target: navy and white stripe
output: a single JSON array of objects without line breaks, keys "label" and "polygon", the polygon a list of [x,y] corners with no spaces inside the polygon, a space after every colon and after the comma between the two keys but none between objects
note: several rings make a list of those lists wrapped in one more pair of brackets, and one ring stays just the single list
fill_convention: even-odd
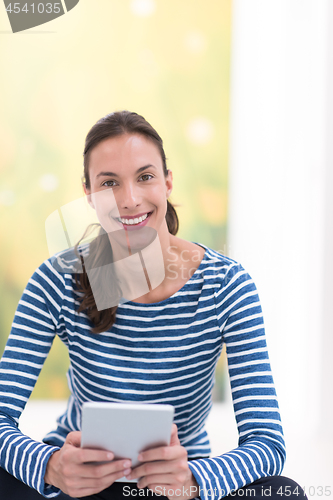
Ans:
[{"label": "navy and white stripe", "polygon": [[[168,403],[175,407],[175,418],[181,443],[187,449],[189,457],[206,457],[188,463],[201,489],[201,497],[206,499],[219,498],[262,477],[281,473],[285,457],[284,442],[278,406],[268,356],[261,308],[255,285],[243,268],[233,260],[206,247],[205,255],[197,270],[186,284],[168,299],[152,304],[139,304],[132,301],[119,305],[115,323],[109,331],[98,334],[91,333],[91,322],[85,314],[76,312],[79,305],[74,290],[73,274],[60,274],[48,259],[39,267],[31,278],[19,303],[5,351],[0,364],[0,465],[49,499],[60,493],[56,488],[45,485],[43,480],[47,461],[52,453],[63,445],[68,432],[80,429],[81,408],[84,401]],[[21,434],[17,427],[20,415],[33,388],[56,334],[68,347],[70,362],[68,380],[71,393],[66,412],[59,418],[57,429],[47,435],[43,443],[37,443]],[[218,457],[209,458],[210,446],[204,424],[212,405],[211,395],[216,364],[224,343],[226,344],[229,371],[235,414],[239,432],[239,447]]]}]

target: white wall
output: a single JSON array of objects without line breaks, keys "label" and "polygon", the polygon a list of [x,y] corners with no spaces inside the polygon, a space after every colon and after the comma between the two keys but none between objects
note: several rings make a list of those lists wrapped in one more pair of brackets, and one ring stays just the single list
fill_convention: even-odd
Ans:
[{"label": "white wall", "polygon": [[[331,261],[333,253],[333,162],[333,34],[333,8],[329,0],[233,0],[233,11],[231,102],[229,240],[229,255],[242,263],[255,280],[262,301],[271,361],[287,439],[297,436],[300,443],[311,439],[314,447],[327,440],[325,436],[332,421],[333,378],[332,319],[333,293],[333,266]],[[333,462],[329,457],[330,478],[332,478]],[[296,462],[297,454],[295,449],[290,455]]]},{"label": "white wall", "polygon": [[324,200],[324,260],[323,283],[323,344],[321,363],[322,363],[321,398],[321,422],[326,433],[330,428],[330,436],[333,441],[333,430],[332,426],[333,410],[333,32],[332,28],[333,24],[333,3],[328,1],[327,14],[328,36],[328,45],[329,51],[327,55],[328,72],[327,85],[326,118],[326,166]]}]

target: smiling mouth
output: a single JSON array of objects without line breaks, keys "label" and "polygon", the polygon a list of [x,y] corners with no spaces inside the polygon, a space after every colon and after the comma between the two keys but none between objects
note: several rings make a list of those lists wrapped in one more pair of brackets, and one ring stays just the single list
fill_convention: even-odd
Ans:
[{"label": "smiling mouth", "polygon": [[139,224],[142,222],[147,219],[147,217],[151,215],[152,212],[149,212],[137,218],[129,218],[129,219],[117,217],[115,218],[119,223],[120,221],[123,225],[134,226]]}]

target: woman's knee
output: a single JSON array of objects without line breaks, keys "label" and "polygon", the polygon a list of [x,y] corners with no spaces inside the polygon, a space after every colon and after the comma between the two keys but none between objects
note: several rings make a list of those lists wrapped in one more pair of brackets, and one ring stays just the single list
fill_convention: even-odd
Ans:
[{"label": "woman's knee", "polygon": [[271,489],[267,493],[271,491],[278,495],[281,500],[285,497],[294,496],[300,496],[300,498],[306,497],[304,492],[300,485],[297,482],[290,478],[285,476],[273,476],[269,477],[266,477],[259,480],[265,485]]},{"label": "woman's knee", "polygon": [[[44,497],[35,490],[29,487],[25,484],[17,479],[6,471],[0,467],[0,500],[43,500]],[[58,500],[76,500],[68,496],[61,492],[57,499]]]},{"label": "woman's knee", "polygon": [[307,500],[307,497],[304,491],[296,481],[284,476],[266,476],[230,494],[230,496],[237,497],[246,497],[263,500],[290,500],[297,497],[297,500]]}]

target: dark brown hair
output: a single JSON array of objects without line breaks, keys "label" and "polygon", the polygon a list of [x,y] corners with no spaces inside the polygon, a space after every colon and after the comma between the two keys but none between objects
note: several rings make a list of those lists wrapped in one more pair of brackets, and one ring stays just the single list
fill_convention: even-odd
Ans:
[{"label": "dark brown hair", "polygon": [[[160,153],[163,165],[163,172],[166,177],[168,172],[165,153],[163,147],[163,142],[161,138],[154,128],[140,115],[136,113],[127,111],[119,111],[107,115],[99,120],[90,130],[86,136],[84,152],[84,182],[87,188],[90,189],[89,164],[90,154],[94,147],[104,140],[125,134],[138,134],[143,136],[156,145]],[[117,309],[117,305],[100,311],[97,308],[85,266],[81,257],[83,273],[76,274],[75,277],[80,304],[78,312],[85,311],[88,316],[94,324],[93,333],[100,333],[109,329],[114,324]],[[108,253],[112,255],[112,250],[109,239],[101,227],[99,236],[92,241],[89,246],[89,254],[90,266],[95,267],[99,264],[104,264],[100,261],[105,252],[105,247],[109,245]],[[179,222],[177,214],[173,205],[167,200],[166,222],[170,234],[174,235],[178,232]],[[101,275],[101,279],[105,278]]]}]

